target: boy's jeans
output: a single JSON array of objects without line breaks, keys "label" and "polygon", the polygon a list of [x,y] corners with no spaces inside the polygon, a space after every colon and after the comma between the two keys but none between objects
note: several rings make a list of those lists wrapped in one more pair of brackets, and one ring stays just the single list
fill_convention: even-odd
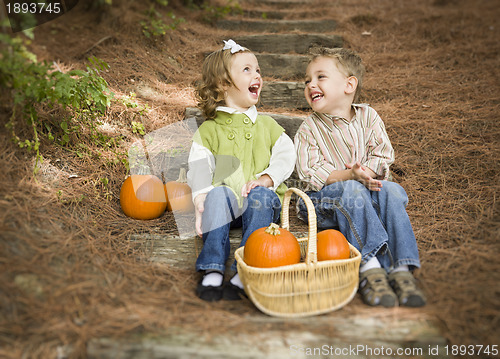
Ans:
[{"label": "boy's jeans", "polygon": [[[270,223],[278,221],[281,209],[281,202],[275,192],[265,187],[254,187],[244,201],[244,206],[240,209],[235,195],[229,188],[222,186],[213,188],[208,194],[204,204],[204,211],[202,216],[203,246],[202,250],[196,261],[196,270],[215,270],[224,272],[226,262],[229,256],[230,251],[229,232],[230,228],[242,227],[242,238],[240,246],[244,246],[248,238],[254,231],[260,228],[269,226]],[[236,271],[236,261],[231,265],[231,270]]]},{"label": "boy's jeans", "polygon": [[[400,265],[407,265],[411,267],[420,267],[419,255],[416,241],[406,209],[408,198],[403,188],[396,183],[384,181],[380,192],[371,191],[358,181],[350,180],[327,185],[319,191],[307,193],[314,205],[317,217],[318,230],[337,228],[344,234],[349,242],[360,251],[362,256],[361,264],[365,263],[375,255],[382,266],[388,271]],[[299,218],[307,221],[307,210],[304,202],[299,200]]]}]

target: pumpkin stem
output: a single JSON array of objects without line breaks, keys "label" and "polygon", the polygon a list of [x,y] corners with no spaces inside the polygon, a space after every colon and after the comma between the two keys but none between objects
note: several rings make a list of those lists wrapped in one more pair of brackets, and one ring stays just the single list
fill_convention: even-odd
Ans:
[{"label": "pumpkin stem", "polygon": [[186,169],[182,167],[181,167],[179,171],[179,176],[177,180],[177,182],[182,183],[187,183],[187,178]]},{"label": "pumpkin stem", "polygon": [[275,236],[280,234],[279,227],[276,223],[271,223],[265,231],[267,233]]}]

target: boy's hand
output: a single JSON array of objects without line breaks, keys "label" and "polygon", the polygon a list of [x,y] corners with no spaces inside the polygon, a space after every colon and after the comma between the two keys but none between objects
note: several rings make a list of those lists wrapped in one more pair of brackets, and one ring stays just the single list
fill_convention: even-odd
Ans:
[{"label": "boy's hand", "polygon": [[270,176],[266,174],[265,174],[260,177],[260,178],[256,180],[252,180],[246,183],[242,188],[242,189],[241,193],[242,197],[247,197],[250,191],[254,188],[259,186],[266,187],[272,187],[274,183]]},{"label": "boy's hand", "polygon": [[194,200],[195,214],[195,229],[197,234],[201,237],[202,235],[202,228],[201,230],[202,222],[202,215],[204,211],[204,202],[206,198],[207,194],[206,193],[204,194],[200,194],[196,196]]},{"label": "boy's hand", "polygon": [[[346,167],[352,171],[353,179],[358,181],[364,185],[368,189],[372,191],[380,191],[380,188],[382,188],[382,182],[373,178],[369,173],[368,169],[364,166],[357,162],[353,165],[346,164]],[[374,171],[369,171],[372,172]]]}]

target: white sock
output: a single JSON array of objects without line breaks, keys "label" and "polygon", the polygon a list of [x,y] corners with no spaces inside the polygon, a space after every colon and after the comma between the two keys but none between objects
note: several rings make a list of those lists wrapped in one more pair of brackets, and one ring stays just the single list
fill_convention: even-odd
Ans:
[{"label": "white sock", "polygon": [[203,277],[202,284],[204,286],[214,286],[218,287],[218,286],[222,285],[223,279],[223,274],[219,272],[215,271],[207,274]]},{"label": "white sock", "polygon": [[234,285],[239,287],[239,288],[243,289],[244,287],[241,281],[238,272],[232,279],[231,277],[230,283]]},{"label": "white sock", "polygon": [[392,270],[391,273],[399,272],[404,271],[409,271],[409,269],[408,265],[401,265],[397,267]]},{"label": "white sock", "polygon": [[381,268],[380,261],[379,263],[378,259],[374,256],[366,263],[360,267],[360,273],[364,272],[370,269],[377,268]]}]

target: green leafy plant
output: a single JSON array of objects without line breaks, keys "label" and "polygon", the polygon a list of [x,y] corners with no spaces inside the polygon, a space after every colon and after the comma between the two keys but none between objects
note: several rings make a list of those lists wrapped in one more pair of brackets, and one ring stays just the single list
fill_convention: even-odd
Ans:
[{"label": "green leafy plant", "polygon": [[62,204],[68,205],[73,204],[78,204],[84,201],[86,197],[82,194],[74,197],[70,197],[63,192],[62,190],[58,190],[57,192],[56,190],[56,195],[59,202]]},{"label": "green leafy plant", "polygon": [[144,35],[148,38],[162,36],[168,32],[166,31],[175,30],[178,26],[180,24],[186,21],[182,18],[177,18],[173,12],[169,12],[165,15],[168,19],[166,24],[164,16],[160,12],[156,10],[154,6],[150,6],[152,7],[147,11],[146,15],[148,16],[147,20],[144,20],[140,22],[142,29]]},{"label": "green leafy plant", "polygon": [[[99,144],[106,144],[110,138],[103,135],[97,129],[109,106],[114,95],[108,88],[107,82],[100,76],[101,71],[106,71],[109,67],[105,62],[94,57],[89,58],[90,65],[84,70],[75,70],[65,73],[58,71],[51,65],[46,62],[38,62],[35,55],[29,52],[21,38],[0,34],[0,85],[5,88],[10,89],[13,102],[12,114],[6,126],[10,132],[13,140],[19,147],[36,152],[37,161],[42,159],[39,150],[42,137],[61,146],[68,146],[73,138],[77,138],[83,135],[89,136]],[[52,109],[61,111],[52,111],[55,115],[46,115],[39,117],[40,109]],[[28,124],[32,132],[31,136],[25,133],[21,134],[25,126],[22,121]]]},{"label": "green leafy plant", "polygon": [[214,23],[219,20],[224,18],[229,15],[238,15],[244,13],[240,5],[231,0],[226,5],[222,6],[212,5],[208,2],[204,2],[201,6],[202,12],[203,10],[203,15],[202,19],[206,22],[210,23]]},{"label": "green leafy plant", "polygon": [[144,136],[146,133],[144,126],[141,122],[132,121],[132,132]]}]

